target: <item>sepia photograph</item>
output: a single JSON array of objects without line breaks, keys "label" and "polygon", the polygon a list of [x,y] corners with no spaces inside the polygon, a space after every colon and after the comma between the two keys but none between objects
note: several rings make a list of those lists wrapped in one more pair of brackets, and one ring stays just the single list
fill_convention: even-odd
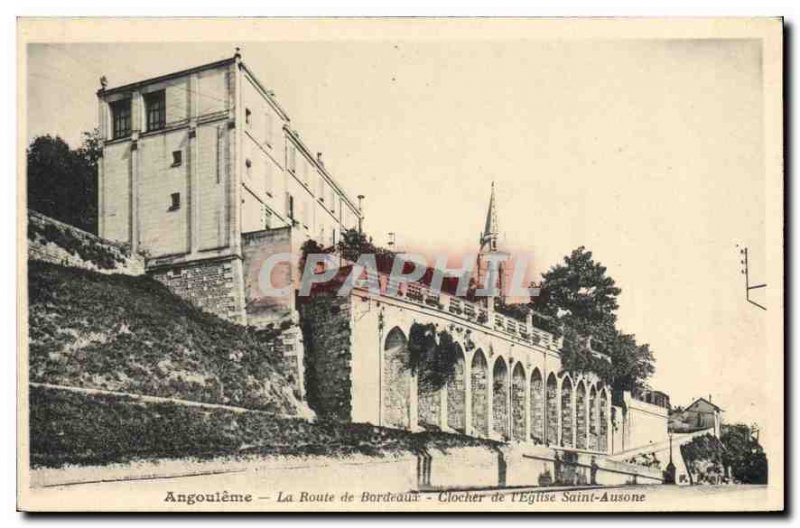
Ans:
[{"label": "sepia photograph", "polygon": [[778,18],[238,18],[18,18],[18,509],[28,512],[778,512],[785,509],[783,21]]}]

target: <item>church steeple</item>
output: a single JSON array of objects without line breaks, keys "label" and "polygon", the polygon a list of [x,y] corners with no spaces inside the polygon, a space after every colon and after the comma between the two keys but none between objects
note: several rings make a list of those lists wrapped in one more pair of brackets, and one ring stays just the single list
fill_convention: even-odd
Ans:
[{"label": "church steeple", "polygon": [[496,206],[495,201],[495,195],[494,182],[492,182],[490,200],[486,218],[485,227],[480,239],[480,249],[481,253],[497,252],[497,242],[499,235]]},{"label": "church steeple", "polygon": [[[477,284],[485,288],[496,287],[502,299],[505,280],[505,267],[502,261],[495,264],[498,268],[494,270],[494,280],[491,279],[489,265],[489,261],[500,253],[498,250],[499,230],[498,225],[494,183],[492,181],[490,200],[483,232],[480,237],[480,248],[477,259],[476,276]],[[493,306],[495,300],[489,299],[488,305]],[[493,285],[484,284],[488,281],[493,281]]]}]

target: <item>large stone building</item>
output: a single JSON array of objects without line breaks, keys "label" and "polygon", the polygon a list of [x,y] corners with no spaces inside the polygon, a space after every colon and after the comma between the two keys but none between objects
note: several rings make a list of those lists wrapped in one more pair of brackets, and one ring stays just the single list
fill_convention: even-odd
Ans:
[{"label": "large stone building", "polygon": [[262,261],[278,250],[296,252],[309,237],[333,246],[343,230],[356,228],[361,222],[361,210],[326,169],[319,153],[313,153],[290,126],[289,116],[237,53],[231,58],[113,88],[102,87],[98,92],[100,134],[104,145],[99,167],[99,234],[106,239],[127,243],[148,256],[148,270],[176,291],[213,312],[239,323],[258,324],[292,313],[293,295],[279,301],[286,310],[275,310],[274,301],[265,306],[255,292]]}]

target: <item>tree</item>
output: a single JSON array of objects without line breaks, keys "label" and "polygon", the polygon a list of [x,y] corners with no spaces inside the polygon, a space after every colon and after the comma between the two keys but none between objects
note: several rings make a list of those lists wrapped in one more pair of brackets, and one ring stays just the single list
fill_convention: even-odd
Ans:
[{"label": "tree", "polygon": [[612,326],[616,321],[617,297],[621,292],[612,278],[606,275],[606,268],[593,260],[592,253],[581,246],[564,258],[564,263],[553,267],[544,273],[539,296],[533,299],[535,308],[543,313],[552,317],[559,317],[564,323],[576,328],[589,326],[593,327]]},{"label": "tree", "polygon": [[46,135],[34,138],[27,150],[27,187],[28,207],[32,209],[61,221],[93,233],[97,233],[97,163],[102,154],[101,142],[97,131],[83,133],[83,145],[73,150],[61,137]]},{"label": "tree", "polygon": [[767,457],[758,441],[754,436],[751,428],[744,424],[736,424],[732,425],[724,425],[721,430],[720,438],[725,449],[722,455],[722,460],[725,466],[730,468],[731,474],[735,481],[747,484],[766,484],[768,479],[768,470]]},{"label": "tree", "polygon": [[[608,276],[606,267],[593,260],[592,252],[581,246],[564,258],[563,264],[556,265],[543,274],[539,296],[532,299],[532,305],[535,310],[558,322],[555,329],[556,334],[563,336],[564,342],[561,353],[563,369],[572,372],[594,372],[617,390],[634,390],[644,388],[646,381],[654,372],[654,359],[648,344],[639,345],[633,334],[624,334],[616,328],[618,297],[621,292],[612,278]],[[610,362],[592,352],[601,352],[610,358]]]},{"label": "tree", "polygon": [[440,390],[454,377],[457,360],[461,357],[458,346],[450,333],[446,330],[437,331],[433,324],[422,324],[414,322],[410,328],[408,345],[409,357],[409,363],[408,367],[412,373],[416,373],[418,377],[418,386],[421,392],[431,393]]}]

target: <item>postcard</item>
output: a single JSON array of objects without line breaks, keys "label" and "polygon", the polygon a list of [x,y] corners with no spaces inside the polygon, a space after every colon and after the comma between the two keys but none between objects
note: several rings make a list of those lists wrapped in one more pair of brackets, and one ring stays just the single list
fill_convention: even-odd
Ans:
[{"label": "postcard", "polygon": [[556,512],[780,511],[784,510],[783,21],[779,18],[698,19],[464,18],[22,18],[18,20],[19,171],[18,508],[25,511],[236,512]]}]

